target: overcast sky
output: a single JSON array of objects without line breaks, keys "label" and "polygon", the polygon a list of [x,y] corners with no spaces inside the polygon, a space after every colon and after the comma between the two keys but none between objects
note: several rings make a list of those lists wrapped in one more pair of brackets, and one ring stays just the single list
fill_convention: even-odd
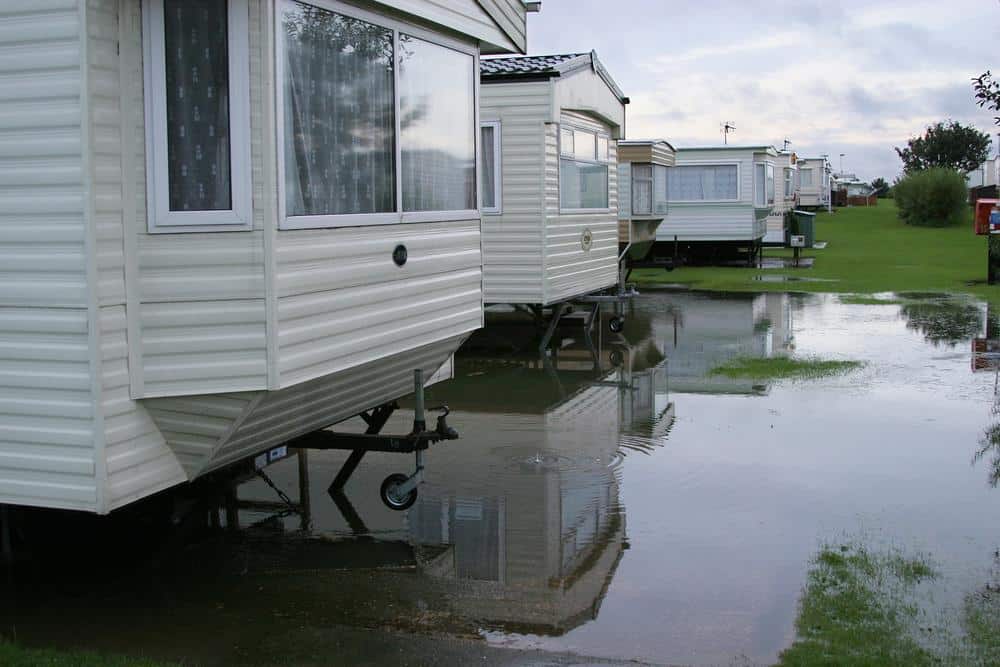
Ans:
[{"label": "overcast sky", "polygon": [[664,137],[676,146],[722,144],[721,121],[732,121],[737,128],[729,143],[781,145],[785,137],[801,157],[828,153],[836,171],[844,152],[843,167],[867,180],[881,175],[891,181],[902,169],[894,150],[934,122],[950,118],[972,124],[994,136],[999,131],[989,114],[974,105],[970,79],[990,68],[1000,72],[1000,2],[996,0],[869,0],[865,2],[778,0],[766,3],[706,0],[543,0],[541,14],[529,14],[529,54],[595,51],[632,103],[627,110],[627,138]]}]

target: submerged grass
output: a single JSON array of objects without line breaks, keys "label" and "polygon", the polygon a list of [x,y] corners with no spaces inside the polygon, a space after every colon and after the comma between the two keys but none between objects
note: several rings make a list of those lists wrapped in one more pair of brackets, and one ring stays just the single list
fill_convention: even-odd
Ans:
[{"label": "submerged grass", "polygon": [[794,359],[781,357],[765,358],[739,357],[730,360],[723,364],[712,369],[709,374],[736,379],[752,379],[767,380],[790,379],[813,379],[847,373],[863,366],[862,362],[855,361],[823,360],[811,358]]},{"label": "submerged grass", "polygon": [[937,574],[925,557],[907,557],[897,552],[885,554],[874,553],[858,543],[823,547],[813,561],[802,598],[796,623],[797,637],[793,645],[781,654],[779,664],[784,666],[825,665],[920,665],[941,664],[937,657],[918,642],[913,630],[919,615],[918,607],[907,599],[913,588],[922,581],[934,578]]},{"label": "submerged grass", "polygon": [[[970,210],[967,224],[949,228],[917,228],[901,223],[893,200],[880,200],[877,207],[868,208],[860,207],[839,209],[834,213],[819,212],[816,222],[816,238],[829,242],[827,248],[804,251],[816,260],[811,269],[769,269],[718,267],[682,267],[670,273],[655,269],[641,269],[633,272],[632,278],[641,284],[676,283],[695,289],[718,291],[775,291],[830,292],[866,295],[888,292],[927,291],[970,294],[996,305],[1000,305],[1000,286],[986,285],[987,253],[986,238],[973,235]],[[761,275],[793,277],[799,279],[792,283],[779,279],[775,282],[761,281]],[[791,256],[790,249],[765,250],[767,256]]]},{"label": "submerged grass", "polygon": [[800,602],[796,625],[796,640],[778,658],[782,667],[826,665],[902,665],[920,667],[927,665],[1000,666],[1000,586],[996,585],[996,573],[986,585],[966,596],[964,606],[957,615],[945,610],[943,616],[930,615],[921,600],[932,602],[932,596],[920,595],[921,584],[938,579],[939,574],[927,555],[908,555],[897,549],[876,551],[859,542],[824,545],[812,561]]},{"label": "submerged grass", "polygon": [[49,649],[29,649],[0,639],[0,665],[7,667],[176,667],[175,663],[166,663],[145,659],[78,651],[60,651]]}]

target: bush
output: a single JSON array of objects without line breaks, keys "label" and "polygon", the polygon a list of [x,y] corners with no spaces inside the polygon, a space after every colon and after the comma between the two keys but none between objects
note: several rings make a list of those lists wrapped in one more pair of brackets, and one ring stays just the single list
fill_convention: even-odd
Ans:
[{"label": "bush", "polygon": [[945,168],[932,168],[926,170],[916,171],[906,176],[893,186],[893,195],[898,208],[900,219],[907,224],[917,226],[942,227],[956,225],[966,220],[968,213],[968,194],[965,179],[959,172]]}]

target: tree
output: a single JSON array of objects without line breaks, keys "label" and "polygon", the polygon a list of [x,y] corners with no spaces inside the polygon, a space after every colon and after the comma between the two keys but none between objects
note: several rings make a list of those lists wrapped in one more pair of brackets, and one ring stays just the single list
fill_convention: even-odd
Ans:
[{"label": "tree", "polygon": [[[982,108],[988,108],[993,111],[1000,112],[1000,81],[994,79],[990,71],[989,70],[972,80],[977,105]],[[995,116],[995,124],[1000,125],[1000,116]]]},{"label": "tree", "polygon": [[879,177],[872,180],[871,185],[874,190],[877,197],[883,197],[887,194],[889,189],[889,185],[885,179],[881,177]]},{"label": "tree", "polygon": [[967,172],[978,168],[988,157],[991,140],[988,135],[971,126],[964,126],[954,120],[947,123],[940,122],[928,127],[923,137],[910,138],[906,148],[894,148],[904,164],[904,172],[909,173],[935,167],[942,167]]}]

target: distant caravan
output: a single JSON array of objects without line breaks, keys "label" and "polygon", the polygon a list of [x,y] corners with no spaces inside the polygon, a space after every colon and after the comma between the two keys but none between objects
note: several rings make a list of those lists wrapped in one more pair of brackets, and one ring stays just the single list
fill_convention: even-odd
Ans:
[{"label": "distant caravan", "polygon": [[[540,322],[547,310],[552,327],[572,303],[585,303],[596,308],[605,292],[609,302],[619,298],[611,292],[620,284],[618,234],[618,140],[624,137],[626,98],[594,53],[541,56],[521,56],[483,59],[480,64],[482,167],[480,171],[483,208],[484,293],[486,305],[506,304],[532,311]],[[611,320],[611,326],[620,331],[621,315]]]},{"label": "distant caravan", "polygon": [[[70,509],[102,514],[206,474],[393,401],[422,386],[414,378],[431,378],[483,319],[482,259],[476,171],[479,130],[477,83],[480,53],[524,53],[526,4],[518,0],[478,0],[448,5],[428,0],[378,1],[206,0],[199,2],[6,2],[0,18],[20,57],[3,59],[4,183],[0,203],[0,504]],[[603,236],[595,226],[595,247],[603,247]]]},{"label": "distant caravan", "polygon": [[768,217],[776,205],[775,174],[780,154],[771,146],[717,146],[719,147],[677,148],[675,166],[668,170],[669,217],[657,229],[656,242],[648,261],[669,268],[685,262],[706,262],[711,263],[735,261],[750,265],[756,261],[762,248]]}]

